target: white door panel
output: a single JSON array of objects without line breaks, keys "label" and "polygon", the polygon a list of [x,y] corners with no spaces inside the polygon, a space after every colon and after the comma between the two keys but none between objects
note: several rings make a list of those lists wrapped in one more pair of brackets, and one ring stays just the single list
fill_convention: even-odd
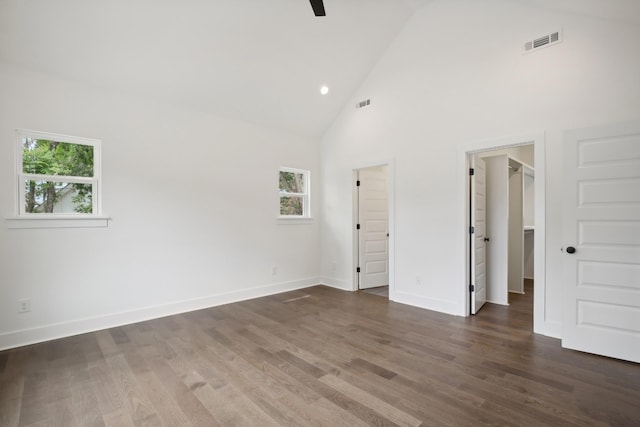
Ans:
[{"label": "white door panel", "polygon": [[486,301],[487,297],[486,286],[486,244],[485,240],[486,234],[486,171],[485,162],[481,159],[473,155],[471,162],[474,173],[471,177],[471,223],[475,231],[471,236],[472,241],[471,266],[471,277],[473,288],[471,295],[471,313],[476,314]]},{"label": "white door panel", "polygon": [[359,235],[359,264],[360,268],[359,281],[359,288],[363,289],[387,285],[389,284],[388,261],[388,206],[387,183],[387,167],[375,167],[358,170],[358,179],[360,183],[358,190],[358,214],[360,226]]},{"label": "white door panel", "polygon": [[565,134],[565,170],[564,245],[575,247],[575,254],[563,253],[566,284],[563,326],[563,346],[570,348],[622,359],[640,362],[640,123],[572,131]]}]

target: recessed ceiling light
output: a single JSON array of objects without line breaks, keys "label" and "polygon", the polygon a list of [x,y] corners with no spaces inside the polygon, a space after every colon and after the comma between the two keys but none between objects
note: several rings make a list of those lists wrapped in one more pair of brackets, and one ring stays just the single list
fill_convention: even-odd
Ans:
[{"label": "recessed ceiling light", "polygon": [[329,90],[329,87],[325,85],[320,88],[320,92],[323,96],[324,95],[328,94]]}]

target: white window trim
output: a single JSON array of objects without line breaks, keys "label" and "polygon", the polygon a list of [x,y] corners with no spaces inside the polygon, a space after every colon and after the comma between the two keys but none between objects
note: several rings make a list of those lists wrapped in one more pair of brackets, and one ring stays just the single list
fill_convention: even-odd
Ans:
[{"label": "white window trim", "polygon": [[[278,180],[280,172],[287,172],[299,174],[303,174],[305,178],[305,193],[290,193],[278,191],[278,222],[295,223],[304,223],[312,220],[311,211],[311,180],[310,176],[311,174],[310,170],[287,167],[280,167],[278,173]],[[303,215],[283,215],[279,214],[280,210],[280,198],[283,196],[297,196],[303,198]]]},{"label": "white window trim", "polygon": [[[102,214],[101,161],[101,141],[97,139],[86,138],[61,134],[23,129],[16,129],[15,157],[15,205],[14,216],[5,218],[8,228],[65,228],[88,227],[107,227],[109,217]],[[23,157],[23,146],[22,141],[25,137],[37,139],[45,139],[84,145],[93,146],[94,177],[60,176],[53,176],[24,173],[22,165]],[[30,213],[24,212],[25,200],[24,186],[26,180],[31,178],[44,179],[59,182],[82,183],[91,184],[93,189],[92,202],[92,214],[80,213]]]},{"label": "white window trim", "polygon": [[289,225],[296,224],[309,224],[313,222],[315,218],[308,216],[310,217],[294,216],[280,216],[276,219],[278,224],[285,224]]},{"label": "white window trim", "polygon": [[40,218],[32,215],[24,217],[5,217],[7,228],[12,229],[31,229],[54,228],[86,228],[107,227],[110,218],[106,216],[87,216],[86,214],[74,216],[52,214],[55,216],[48,216],[45,218]]}]

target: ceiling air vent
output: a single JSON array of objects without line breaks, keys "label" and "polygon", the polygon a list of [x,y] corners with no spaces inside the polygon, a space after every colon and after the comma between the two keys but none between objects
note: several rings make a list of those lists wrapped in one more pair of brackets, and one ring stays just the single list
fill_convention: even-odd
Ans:
[{"label": "ceiling air vent", "polygon": [[371,104],[371,100],[370,99],[366,99],[366,100],[361,101],[357,103],[356,104],[356,108],[362,108],[367,107]]},{"label": "ceiling air vent", "polygon": [[561,42],[561,34],[559,31],[535,39],[531,41],[526,42],[524,46],[524,52],[527,53],[537,49],[549,46]]}]

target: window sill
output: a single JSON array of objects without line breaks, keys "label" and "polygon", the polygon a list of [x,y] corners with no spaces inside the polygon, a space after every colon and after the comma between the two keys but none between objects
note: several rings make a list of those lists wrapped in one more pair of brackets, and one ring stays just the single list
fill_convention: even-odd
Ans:
[{"label": "window sill", "polygon": [[281,216],[277,218],[277,222],[279,225],[290,224],[310,224],[315,220],[311,217],[293,217]]},{"label": "window sill", "polygon": [[106,216],[61,216],[38,217],[40,216],[11,217],[5,218],[8,229],[32,229],[55,228],[88,228],[107,227],[110,218]]}]

